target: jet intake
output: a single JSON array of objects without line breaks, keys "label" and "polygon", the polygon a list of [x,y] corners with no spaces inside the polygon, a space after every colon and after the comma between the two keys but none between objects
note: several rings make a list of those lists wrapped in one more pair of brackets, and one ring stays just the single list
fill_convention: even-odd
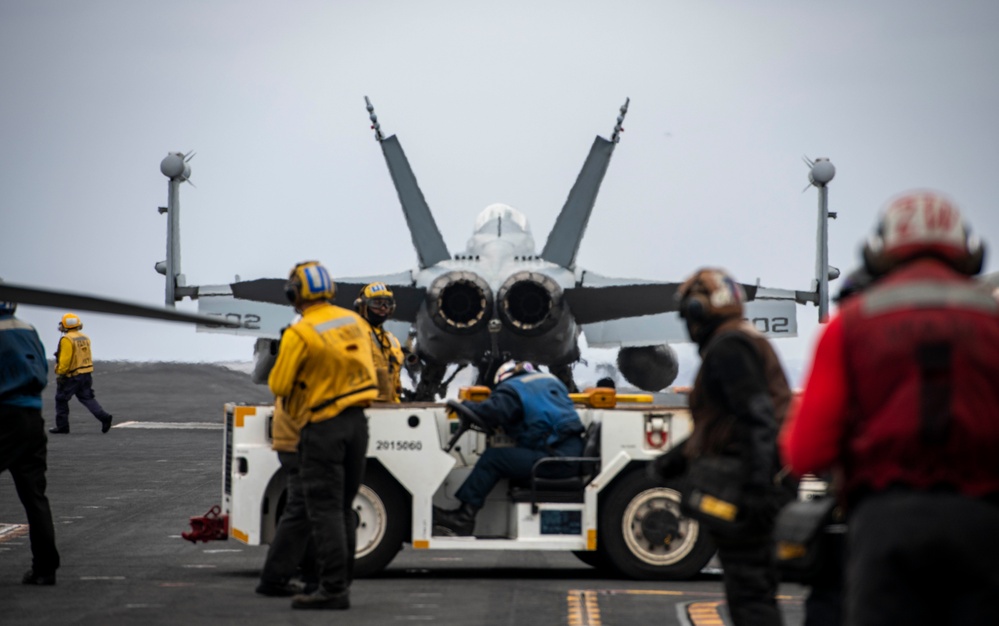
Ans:
[{"label": "jet intake", "polygon": [[430,315],[435,325],[448,332],[471,333],[483,328],[491,313],[493,305],[493,298],[491,289],[483,279],[474,273],[462,271],[455,271],[443,275],[434,280],[427,292],[427,303]]},{"label": "jet intake", "polygon": [[503,283],[498,292],[499,312],[505,326],[516,333],[523,335],[539,335],[553,328],[564,313],[563,300],[563,291],[560,285],[547,275],[527,271],[515,273]]},{"label": "jet intake", "polygon": [[617,362],[618,368],[622,375],[633,385],[644,391],[654,392],[662,390],[668,386],[675,380],[678,373],[678,360],[675,351],[668,345],[655,345],[649,346],[623,348],[618,352]]}]

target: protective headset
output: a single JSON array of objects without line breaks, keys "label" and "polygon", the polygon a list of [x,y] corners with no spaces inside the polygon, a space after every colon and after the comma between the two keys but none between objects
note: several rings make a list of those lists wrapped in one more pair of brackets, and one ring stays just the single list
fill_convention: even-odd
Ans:
[{"label": "protective headset", "polygon": [[862,256],[865,268],[872,276],[878,277],[888,272],[900,262],[916,257],[935,257],[945,261],[956,270],[970,276],[981,272],[984,262],[985,246],[977,236],[972,234],[956,206],[945,197],[935,192],[920,190],[902,194],[889,203],[882,216],[874,234],[867,239],[862,248]]},{"label": "protective headset", "polygon": [[692,294],[680,299],[679,315],[681,319],[689,320],[694,322],[701,321],[706,317],[705,313],[707,309],[707,297],[703,294]]},{"label": "protective headset", "polygon": [[298,304],[303,301],[326,300],[332,300],[335,295],[335,285],[326,268],[317,261],[307,261],[298,264],[293,268],[285,285],[285,296],[291,304]]},{"label": "protective headset", "polygon": [[969,276],[977,275],[982,271],[984,264],[985,246],[978,236],[973,234],[965,227],[966,236],[964,245],[965,253],[956,257],[939,252],[929,248],[920,253],[911,253],[901,257],[897,257],[886,251],[883,230],[883,225],[879,224],[876,233],[868,238],[862,246],[862,256],[865,268],[872,276],[879,277],[887,273],[901,261],[917,256],[932,256],[944,260],[956,270]]},{"label": "protective headset", "polygon": [[74,330],[79,330],[83,328],[82,322],[76,314],[72,313],[67,313],[62,316],[59,326],[59,330],[63,332]]},{"label": "protective headset", "polygon": [[743,288],[722,270],[708,268],[699,270],[679,287],[677,294],[680,317],[690,322],[697,323],[711,317],[736,317],[742,315],[744,302],[746,298]]},{"label": "protective headset", "polygon": [[386,284],[379,282],[369,284],[362,288],[353,304],[355,311],[363,317],[368,318],[368,312],[367,308],[370,301],[376,299],[383,299],[389,301],[389,309],[384,318],[390,317],[395,310],[396,306],[393,292]]}]

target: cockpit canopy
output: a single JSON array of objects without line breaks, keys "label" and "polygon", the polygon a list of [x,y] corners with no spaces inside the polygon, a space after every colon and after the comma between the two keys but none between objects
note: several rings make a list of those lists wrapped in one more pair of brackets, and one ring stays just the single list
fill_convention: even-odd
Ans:
[{"label": "cockpit canopy", "polygon": [[497,203],[486,207],[478,216],[475,223],[475,234],[489,234],[501,236],[505,233],[530,233],[530,228],[526,216],[518,210],[505,204]]},{"label": "cockpit canopy", "polygon": [[486,207],[479,215],[476,220],[474,233],[468,244],[468,253],[473,254],[489,254],[488,250],[493,250],[498,244],[514,255],[528,256],[535,254],[534,242],[527,219],[522,212],[507,205],[497,203]]}]

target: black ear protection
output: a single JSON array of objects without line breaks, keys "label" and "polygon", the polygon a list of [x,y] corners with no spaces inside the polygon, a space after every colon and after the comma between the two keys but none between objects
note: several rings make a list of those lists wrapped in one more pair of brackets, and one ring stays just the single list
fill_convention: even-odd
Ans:
[{"label": "black ear protection", "polygon": [[703,320],[708,309],[707,296],[699,293],[693,294],[689,293],[681,299],[679,310],[680,318],[696,323]]},{"label": "black ear protection", "polygon": [[890,264],[884,254],[883,251],[884,244],[882,234],[882,227],[879,225],[877,232],[866,240],[862,247],[861,254],[865,270],[873,277],[879,277],[885,274],[890,268]]},{"label": "black ear protection", "polygon": [[285,283],[284,292],[287,299],[291,304],[294,304],[298,301],[300,288],[300,283],[295,278],[291,278]]},{"label": "black ear protection", "polygon": [[302,284],[299,276],[298,269],[304,266],[316,264],[316,261],[305,261],[295,265],[289,276],[284,288],[285,297],[293,305],[297,304],[301,299],[301,292]]},{"label": "black ear protection", "polygon": [[958,270],[970,276],[976,275],[982,272],[984,265],[984,260],[986,252],[986,246],[977,236],[973,235],[968,237],[968,256],[959,265]]}]

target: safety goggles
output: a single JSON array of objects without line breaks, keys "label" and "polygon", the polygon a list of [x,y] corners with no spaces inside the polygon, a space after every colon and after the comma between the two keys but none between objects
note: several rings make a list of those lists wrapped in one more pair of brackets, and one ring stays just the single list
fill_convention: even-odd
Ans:
[{"label": "safety goggles", "polygon": [[387,313],[393,310],[395,306],[394,298],[373,298],[368,301],[367,306],[370,311],[381,313]]}]

